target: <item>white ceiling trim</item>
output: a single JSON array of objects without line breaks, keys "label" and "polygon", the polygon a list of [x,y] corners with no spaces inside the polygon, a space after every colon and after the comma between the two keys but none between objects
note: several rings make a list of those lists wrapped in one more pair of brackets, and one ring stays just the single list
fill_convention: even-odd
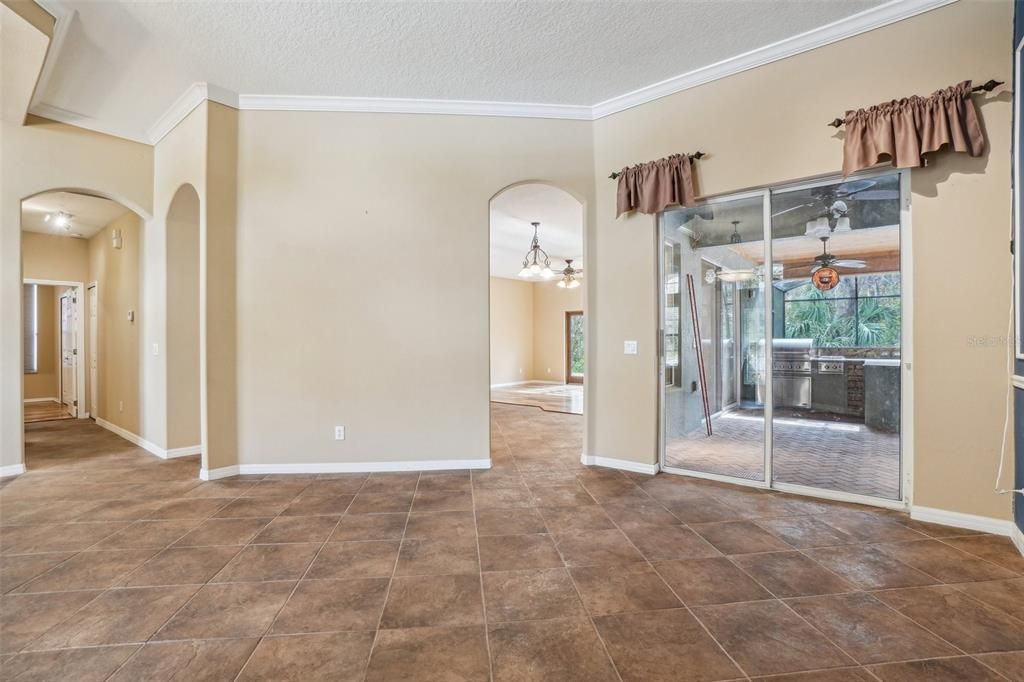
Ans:
[{"label": "white ceiling trim", "polygon": [[[642,104],[904,20],[953,3],[959,0],[894,0],[824,26],[601,102],[592,106],[453,100],[237,94],[207,83],[195,83],[151,126],[144,137],[104,128],[90,119],[34,100],[29,112],[49,119],[148,144],[154,145],[182,121],[197,106],[208,99],[241,110],[435,114],[516,117],[579,120],[596,120]],[[75,11],[60,0],[37,0],[56,20],[53,40],[47,53],[36,92],[42,92],[53,70]]]}]

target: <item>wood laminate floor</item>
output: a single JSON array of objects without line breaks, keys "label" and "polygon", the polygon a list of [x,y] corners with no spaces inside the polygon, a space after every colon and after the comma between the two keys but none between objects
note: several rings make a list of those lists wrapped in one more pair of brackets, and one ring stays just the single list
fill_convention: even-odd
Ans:
[{"label": "wood laminate floor", "polygon": [[528,382],[516,385],[497,387],[491,389],[491,402],[537,407],[550,412],[557,412],[582,415],[584,398],[583,384],[553,384],[541,382]]},{"label": "wood laminate floor", "polygon": [[69,412],[67,407],[61,403],[56,401],[46,401],[44,402],[29,402],[24,404],[24,419],[25,423],[31,423],[56,420],[69,419],[73,418]]}]

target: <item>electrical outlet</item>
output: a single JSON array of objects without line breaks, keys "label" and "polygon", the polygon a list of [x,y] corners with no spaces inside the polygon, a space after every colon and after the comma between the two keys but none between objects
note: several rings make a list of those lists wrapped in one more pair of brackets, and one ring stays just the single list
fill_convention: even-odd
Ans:
[{"label": "electrical outlet", "polygon": [[345,440],[345,426],[335,426],[335,440]]}]

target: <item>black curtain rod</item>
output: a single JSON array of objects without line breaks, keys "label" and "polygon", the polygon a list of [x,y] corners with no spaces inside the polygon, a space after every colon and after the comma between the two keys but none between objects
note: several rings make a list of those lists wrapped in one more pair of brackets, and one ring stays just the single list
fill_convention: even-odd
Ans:
[{"label": "black curtain rod", "polygon": [[[702,158],[707,155],[701,151],[697,151],[697,152],[687,155],[691,162]],[[609,179],[615,179],[621,174],[619,171],[615,171],[608,175]]]},{"label": "black curtain rod", "polygon": [[[979,92],[983,91],[988,92],[1003,84],[1003,82],[992,79],[983,84],[972,88],[971,92]],[[837,118],[826,124],[829,125],[827,126],[838,128],[845,124],[845,118]]]}]

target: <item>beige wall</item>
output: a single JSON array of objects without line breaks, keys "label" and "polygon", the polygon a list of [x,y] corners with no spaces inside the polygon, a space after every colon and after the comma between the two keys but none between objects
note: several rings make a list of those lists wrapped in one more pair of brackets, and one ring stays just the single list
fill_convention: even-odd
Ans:
[{"label": "beige wall", "polygon": [[534,283],[497,277],[490,277],[490,381],[492,386],[527,381],[534,378]]},{"label": "beige wall", "polygon": [[558,288],[555,282],[538,282],[533,284],[534,335],[533,340],[534,380],[564,382],[566,377],[565,358],[565,312],[583,310],[584,287],[573,289]]},{"label": "beige wall", "polygon": [[[136,434],[140,433],[140,355],[141,333],[146,313],[141,307],[141,273],[142,219],[130,212],[112,222],[88,240],[89,281],[97,284],[97,404],[89,406],[91,414]],[[122,236],[122,249],[113,249],[112,231],[119,228]],[[134,312],[134,322],[128,319],[129,310]],[[87,350],[84,358],[91,358],[91,350]],[[90,373],[86,371],[87,387],[90,381]],[[91,387],[86,399],[91,401]]]},{"label": "beige wall", "polygon": [[[240,111],[238,195],[238,391],[241,463],[363,462],[367,461],[487,459],[489,455],[488,218],[490,198],[504,187],[521,180],[548,180],[586,201],[592,188],[591,128],[588,122],[454,116]],[[333,441],[333,426],[347,426],[347,440]]]},{"label": "beige wall", "polygon": [[88,240],[26,231],[22,233],[22,258],[23,278],[28,279],[42,279],[86,283],[89,278],[89,249]]},{"label": "beige wall", "polygon": [[167,271],[167,289],[170,294],[167,298],[167,370],[170,389],[167,395],[168,448],[176,448],[199,444],[201,440],[200,312],[200,206],[198,194],[191,185],[183,185],[175,195],[168,210],[166,221],[167,234],[166,243],[168,263],[174,263]]},{"label": "beige wall", "polygon": [[[960,2],[866,34],[684,92],[594,122],[594,175],[597,194],[596,217],[588,236],[597,242],[596,255],[587,260],[592,322],[596,324],[588,386],[588,454],[651,463],[657,456],[656,302],[654,285],[656,268],[655,218],[643,215],[615,220],[615,183],[604,178],[609,169],[678,152],[701,150],[710,153],[698,168],[701,192],[709,195],[838,172],[842,155],[841,135],[823,124],[845,110],[915,93],[924,94],[966,78],[1011,80],[1012,4],[1007,2]],[[978,159],[942,154],[931,167],[912,173],[914,325],[914,504],[1007,519],[1011,500],[991,492],[1002,431],[1007,347],[971,345],[971,337],[1004,338],[1008,326],[1010,257],[1007,246],[1010,228],[1010,96],[1006,91],[977,99],[989,138],[987,154]],[[639,340],[639,356],[622,355],[622,340]],[[613,234],[615,249],[601,248]]]},{"label": "beige wall", "polygon": [[[9,107],[19,92],[30,93],[40,69],[49,39],[5,7],[0,9],[3,37],[0,46],[0,69],[4,90],[4,113],[0,131],[0,467],[20,467],[23,460],[22,427],[22,363],[20,306],[22,274],[21,256],[20,203],[22,199],[47,190],[72,188],[89,189],[103,193],[145,213],[151,211],[153,186],[152,165],[153,149],[148,146],[59,124],[30,119],[30,126],[22,125],[23,117]],[[27,96],[20,99],[24,106]]]},{"label": "beige wall", "polygon": [[24,373],[24,399],[59,398],[60,387],[57,368],[59,367],[59,345],[57,341],[57,308],[55,304],[54,286],[40,285],[37,292],[37,373]]}]

